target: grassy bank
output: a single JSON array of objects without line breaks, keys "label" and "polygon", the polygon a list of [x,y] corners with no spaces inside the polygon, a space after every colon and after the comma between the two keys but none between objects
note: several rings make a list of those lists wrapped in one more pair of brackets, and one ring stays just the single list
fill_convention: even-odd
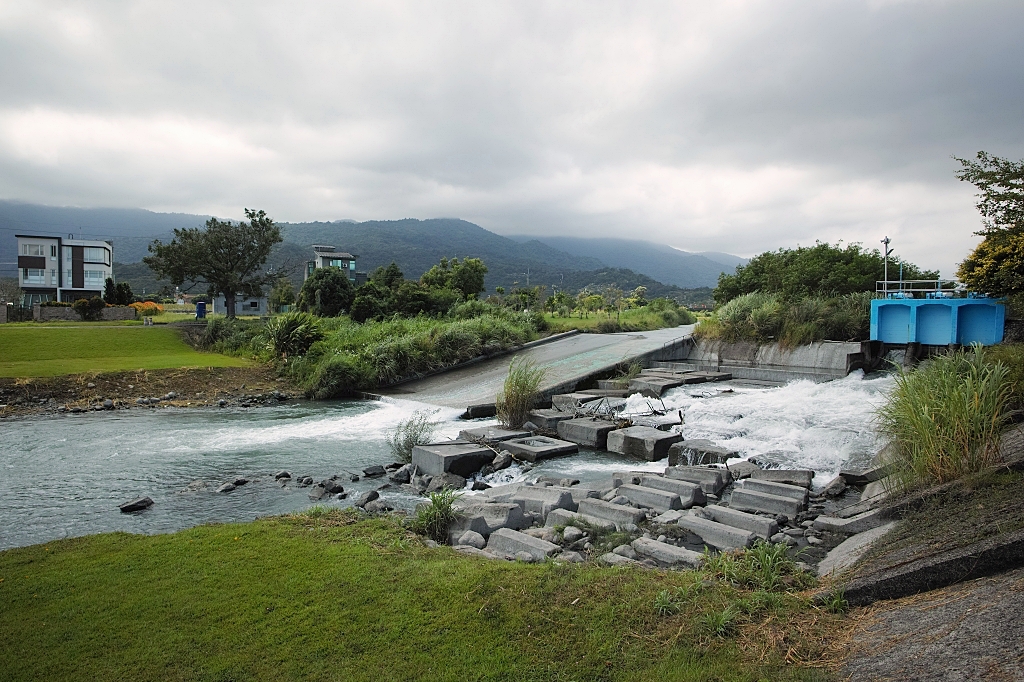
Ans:
[{"label": "grassy bank", "polygon": [[[706,574],[640,571],[555,564],[526,565],[457,557],[448,549],[426,549],[390,519],[356,521],[353,515],[338,511],[233,525],[207,526],[162,536],[101,535],[0,552],[0,670],[4,679],[266,680],[271,679],[708,680],[821,679],[816,669],[791,664],[818,658],[822,639],[838,618],[811,608],[797,595],[747,591]],[[720,633],[715,615],[735,607],[737,614]]]},{"label": "grassy bank", "polygon": [[586,332],[609,333],[621,331],[644,331],[678,326],[682,324],[691,324],[697,320],[689,311],[680,308],[670,309],[659,309],[655,306],[647,306],[640,308],[633,308],[625,310],[617,317],[615,313],[593,313],[585,318],[556,316],[546,312],[544,317],[550,331],[556,333],[573,330]]},{"label": "grassy bank", "polygon": [[245,359],[214,353],[200,352],[184,343],[176,330],[171,328],[134,326],[89,326],[82,324],[31,324],[0,324],[0,377],[42,377],[91,372],[108,372],[136,369],[245,366],[250,363]]}]

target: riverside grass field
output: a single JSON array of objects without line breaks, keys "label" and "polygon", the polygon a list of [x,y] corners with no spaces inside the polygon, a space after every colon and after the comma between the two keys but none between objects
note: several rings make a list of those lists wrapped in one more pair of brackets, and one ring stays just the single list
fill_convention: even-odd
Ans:
[{"label": "riverside grass field", "polygon": [[0,552],[0,677],[6,680],[216,680],[343,679],[366,680],[829,680],[820,663],[826,636],[841,624],[840,617],[814,607],[800,593],[744,590],[707,572],[648,571],[573,565],[508,563],[461,557],[448,548],[427,549],[392,518],[361,519],[354,512],[314,508],[307,513],[240,524],[203,526],[165,535],[101,534]]},{"label": "riverside grass field", "polygon": [[197,351],[184,343],[176,329],[162,326],[80,324],[70,323],[27,323],[0,325],[0,377],[47,377],[79,373],[96,373],[140,369],[159,369],[203,367],[247,367],[252,363],[244,358]]}]

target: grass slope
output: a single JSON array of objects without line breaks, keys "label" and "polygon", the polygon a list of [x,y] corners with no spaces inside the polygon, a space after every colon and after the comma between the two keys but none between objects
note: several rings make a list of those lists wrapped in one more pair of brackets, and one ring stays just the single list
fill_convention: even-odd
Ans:
[{"label": "grass slope", "polygon": [[[673,616],[658,616],[652,606],[659,591],[694,581],[692,575],[551,564],[527,565],[454,557],[450,549],[426,549],[387,518],[357,522],[352,514],[336,511],[232,525],[205,526],[169,535],[137,536],[118,533],[55,542],[0,553],[0,677],[6,680],[240,680],[244,679],[617,680],[752,680],[820,679],[818,671],[785,664],[802,653],[802,641],[777,635],[794,620],[789,609],[760,615],[748,627],[762,641],[781,641],[781,646],[753,646],[741,651],[742,639],[702,637],[696,632],[699,614],[687,608]],[[728,585],[703,592],[701,608],[721,608]]]},{"label": "grass slope", "polygon": [[176,329],[164,327],[33,324],[22,325],[0,325],[0,377],[40,377],[89,372],[106,372],[131,369],[152,369],[198,367],[236,367],[250,364],[247,359],[197,351],[183,343]]}]

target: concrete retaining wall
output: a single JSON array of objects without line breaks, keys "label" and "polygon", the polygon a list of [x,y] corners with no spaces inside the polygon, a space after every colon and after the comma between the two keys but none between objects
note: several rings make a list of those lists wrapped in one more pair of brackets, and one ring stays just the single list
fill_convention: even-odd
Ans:
[{"label": "concrete retaining wall", "polygon": [[115,321],[132,320],[136,319],[136,309],[126,306],[116,306],[102,309],[101,319],[105,321]]},{"label": "concrete retaining wall", "polygon": [[[817,381],[826,381],[844,376],[854,369],[863,368],[867,354],[861,342],[842,342],[824,341],[786,350],[775,343],[761,346],[751,343],[725,343],[717,341],[699,341],[693,345],[682,361],[663,363],[671,366],[684,365],[686,369],[723,371],[732,373],[735,378],[777,382],[783,382],[801,378]],[[655,366],[664,364],[656,361]]]},{"label": "concrete retaining wall", "polygon": [[0,303],[0,323],[6,323],[8,319],[8,305],[5,303]]},{"label": "concrete retaining wall", "polygon": [[[45,322],[50,321],[82,321],[80,316],[73,308],[61,306],[43,306],[36,304],[33,308],[33,318],[37,321]],[[132,320],[136,319],[136,312],[134,308],[123,306],[102,308],[100,319],[104,321],[113,321]]]}]

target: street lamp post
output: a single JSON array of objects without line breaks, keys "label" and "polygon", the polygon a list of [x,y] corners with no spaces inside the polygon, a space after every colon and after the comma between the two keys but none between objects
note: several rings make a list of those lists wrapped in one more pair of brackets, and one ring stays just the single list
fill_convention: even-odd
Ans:
[{"label": "street lamp post", "polygon": [[887,297],[888,291],[888,279],[887,270],[888,258],[892,251],[889,247],[891,241],[889,237],[885,236],[881,242],[884,247],[883,253],[884,283],[884,293]]}]

